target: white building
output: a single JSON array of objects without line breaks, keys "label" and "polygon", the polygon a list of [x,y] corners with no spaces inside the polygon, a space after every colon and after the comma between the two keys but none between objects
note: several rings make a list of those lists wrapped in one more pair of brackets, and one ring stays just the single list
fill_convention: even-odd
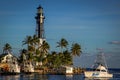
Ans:
[{"label": "white building", "polygon": [[[3,53],[5,54],[1,54],[0,57],[0,61],[1,67],[0,68],[4,69],[3,70],[3,74],[4,72],[13,73],[20,73],[20,65],[19,67],[17,57],[14,56],[10,53]],[[8,70],[5,69],[6,67],[7,69]],[[2,65],[3,65],[3,66],[2,67]]]},{"label": "white building", "polygon": [[73,67],[71,66],[63,66],[64,70],[64,73],[67,74],[73,74]]}]

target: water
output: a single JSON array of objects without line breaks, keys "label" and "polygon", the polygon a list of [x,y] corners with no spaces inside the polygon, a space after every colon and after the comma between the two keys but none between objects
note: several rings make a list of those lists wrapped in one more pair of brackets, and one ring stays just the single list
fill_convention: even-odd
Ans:
[{"label": "water", "polygon": [[108,78],[96,79],[88,79],[83,77],[85,76],[81,75],[45,75],[35,74],[25,75],[27,74],[22,75],[24,74],[16,75],[0,75],[0,80],[120,80],[120,73],[116,74],[114,74],[114,77],[109,79]]},{"label": "water", "polygon": [[41,75],[36,73],[32,74],[28,74],[30,75],[26,74],[12,75],[0,75],[0,80],[120,80],[120,70],[112,70],[109,72],[113,73],[113,78],[107,79],[109,78],[95,79],[90,79],[84,78],[83,74],[81,75]]}]

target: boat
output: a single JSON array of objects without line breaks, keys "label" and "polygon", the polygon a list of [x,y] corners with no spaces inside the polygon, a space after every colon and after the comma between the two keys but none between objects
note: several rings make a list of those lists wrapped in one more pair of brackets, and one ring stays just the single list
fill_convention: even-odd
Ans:
[{"label": "boat", "polygon": [[95,71],[85,71],[84,73],[85,77],[90,78],[98,77],[102,78],[103,77],[104,78],[109,77],[109,78],[113,77],[113,74],[108,73],[108,71],[103,65],[99,65]]},{"label": "boat", "polygon": [[[84,77],[89,78],[112,78],[113,76],[113,74],[110,74],[108,71],[107,67],[101,63],[101,61],[100,62],[96,62],[94,67],[92,71],[84,71]],[[99,58],[98,60],[102,60],[104,58]],[[97,63],[97,67],[96,65]],[[102,55],[103,57],[103,54]]]}]

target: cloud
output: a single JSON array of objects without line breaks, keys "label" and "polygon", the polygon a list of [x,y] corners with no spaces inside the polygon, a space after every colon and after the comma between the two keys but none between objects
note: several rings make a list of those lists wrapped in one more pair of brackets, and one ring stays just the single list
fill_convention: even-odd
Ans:
[{"label": "cloud", "polygon": [[109,42],[109,44],[111,44],[120,45],[120,41],[113,41]]}]

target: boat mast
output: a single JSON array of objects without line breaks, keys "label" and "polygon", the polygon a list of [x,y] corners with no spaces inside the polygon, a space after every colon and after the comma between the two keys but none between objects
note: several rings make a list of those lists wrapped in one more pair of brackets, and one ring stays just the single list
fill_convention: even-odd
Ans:
[{"label": "boat mast", "polygon": [[94,65],[92,65],[92,68],[96,69],[98,66],[99,65],[104,65],[108,71],[108,69],[107,64],[105,58],[105,56],[103,52],[99,52],[96,57],[95,62],[94,60]]},{"label": "boat mast", "polygon": [[104,53],[103,52],[101,53],[104,61],[105,66],[108,72],[108,68],[107,64]]}]

